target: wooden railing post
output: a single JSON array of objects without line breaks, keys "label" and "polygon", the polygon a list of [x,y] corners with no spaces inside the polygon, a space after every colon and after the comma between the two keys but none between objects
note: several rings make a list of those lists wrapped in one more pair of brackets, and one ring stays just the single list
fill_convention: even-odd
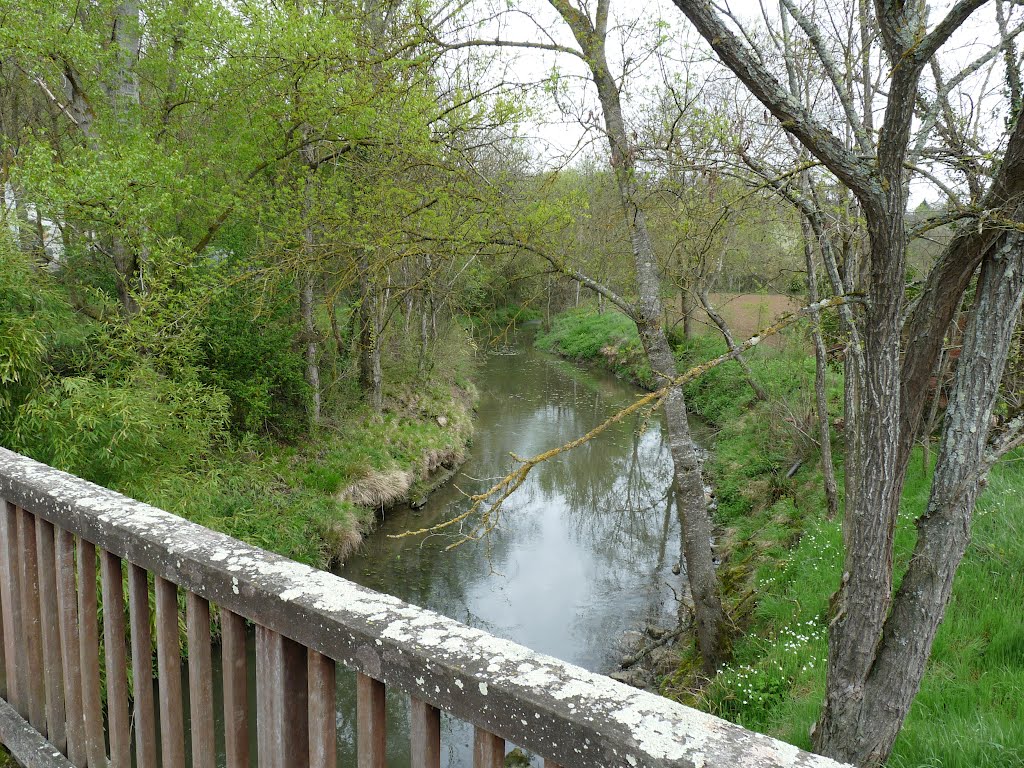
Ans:
[{"label": "wooden railing post", "polygon": [[249,717],[247,691],[246,629],[244,619],[227,609],[221,609],[223,695],[224,709],[226,768],[249,768]]},{"label": "wooden railing post", "polygon": [[19,542],[21,557],[22,630],[25,634],[26,654],[23,662],[28,672],[28,700],[29,722],[41,733],[46,733],[46,697],[43,664],[42,629],[40,616],[38,563],[36,545],[36,523],[34,515],[22,509],[18,509]]},{"label": "wooden railing post", "polygon": [[57,749],[66,754],[67,749],[65,701],[63,683],[63,662],[61,650],[57,598],[57,582],[54,528],[49,522],[39,519],[36,526],[36,544],[39,573],[39,607],[42,626],[46,707],[47,738]]},{"label": "wooden railing post", "polygon": [[385,687],[383,683],[362,673],[357,673],[357,752],[358,768],[386,768],[386,708]]},{"label": "wooden railing post", "polygon": [[106,681],[108,712],[108,730],[112,768],[131,768],[130,724],[127,670],[126,630],[122,564],[119,557],[102,550],[100,559],[103,607],[104,643],[106,667]]},{"label": "wooden railing post", "polygon": [[[7,667],[6,656],[6,646],[4,624],[2,617],[4,612],[3,603],[3,590],[0,588],[0,698],[8,700],[8,689],[7,682],[9,674]],[[0,580],[7,578],[0,564],[0,566]]]},{"label": "wooden railing post", "polygon": [[411,700],[410,729],[411,764],[425,768],[440,768],[440,710],[414,697]]},{"label": "wooden railing post", "polygon": [[307,656],[306,648],[278,633],[258,625],[256,633],[257,693],[257,726],[259,755],[261,768],[283,768],[294,765],[307,765],[309,758]]},{"label": "wooden railing post", "polygon": [[16,510],[13,504],[0,499],[0,599],[3,615],[5,659],[7,674],[8,700],[19,715],[28,716],[27,701],[27,669],[21,661],[26,657],[25,638],[22,627],[20,572],[20,551]]},{"label": "wooden railing post", "polygon": [[335,661],[313,650],[308,650],[307,655],[309,738],[309,768],[336,768],[337,757],[336,698],[336,676]]},{"label": "wooden railing post", "polygon": [[192,768],[215,768],[215,741],[213,703],[210,607],[208,601],[190,592],[187,596],[188,668],[190,700],[190,731],[192,750]]},{"label": "wooden railing post", "polygon": [[181,675],[180,639],[178,617],[177,588],[175,584],[157,575],[154,579],[154,587],[156,596],[158,681],[160,696],[160,718],[161,768],[185,768],[183,709]]},{"label": "wooden railing post", "polygon": [[129,600],[134,710],[135,742],[136,761],[139,768],[157,768],[156,719],[154,701],[152,671],[152,638],[150,624],[150,613],[148,575],[144,568],[129,563],[128,572]]},{"label": "wooden railing post", "polygon": [[59,630],[63,665],[64,689],[68,750],[65,754],[74,765],[82,765],[86,759],[86,742],[83,707],[81,662],[74,549],[74,539],[69,531],[57,527],[55,531],[55,550]]},{"label": "wooden railing post", "polygon": [[83,710],[85,727],[86,749],[89,767],[102,766],[106,763],[106,752],[103,727],[102,695],[99,667],[100,654],[96,559],[96,548],[91,542],[79,537],[77,543],[79,636]]},{"label": "wooden railing post", "polygon": [[478,726],[474,730],[474,768],[502,768],[504,764],[504,748],[505,744],[503,739]]}]

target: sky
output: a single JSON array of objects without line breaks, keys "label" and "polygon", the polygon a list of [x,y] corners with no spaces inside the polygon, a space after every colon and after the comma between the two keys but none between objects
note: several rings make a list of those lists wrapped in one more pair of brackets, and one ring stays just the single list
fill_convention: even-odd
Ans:
[{"label": "sky", "polygon": [[[583,62],[568,54],[519,48],[497,52],[488,76],[507,81],[537,83],[551,80],[556,71],[561,88],[536,89],[530,103],[535,111],[522,130],[539,165],[549,168],[595,155],[603,157],[608,153],[599,129],[600,119],[595,90],[588,80]],[[609,54],[613,71],[620,74],[628,64],[623,93],[627,117],[636,120],[667,72],[688,69],[692,77],[719,77],[736,81],[709,57],[709,50],[673,3],[666,0],[631,2],[613,0]],[[479,38],[541,42],[576,47],[568,28],[544,0],[479,0],[474,7],[475,18],[491,18],[476,29],[463,33]],[[980,74],[973,78],[958,104],[982,143],[993,144],[1004,128],[1004,117],[991,93],[1001,85],[1000,73]],[[942,51],[943,70],[953,73],[988,48],[997,36],[992,3],[977,11]],[[758,0],[731,0],[727,7],[747,30],[759,34],[765,30],[764,17]],[[917,181],[912,190],[912,204],[942,196],[936,186]],[[940,18],[952,3],[948,0],[932,4],[930,26]],[[663,38],[659,57],[644,53],[659,36]],[[847,7],[822,0],[820,7],[826,12]]]}]

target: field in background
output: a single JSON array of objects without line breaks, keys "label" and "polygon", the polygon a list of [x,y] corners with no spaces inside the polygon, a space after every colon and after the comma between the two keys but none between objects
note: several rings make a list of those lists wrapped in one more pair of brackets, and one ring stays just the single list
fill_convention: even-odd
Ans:
[{"label": "field in background", "polygon": [[[774,322],[780,315],[802,307],[800,298],[791,295],[764,293],[712,293],[709,297],[716,310],[723,316],[730,327],[737,342],[743,341]],[[719,331],[701,307],[697,307],[693,319],[694,332],[699,335],[710,332],[718,335]],[[678,296],[666,301],[670,323],[682,322],[681,300]],[[783,342],[780,338],[766,340],[772,346],[778,346]]]}]

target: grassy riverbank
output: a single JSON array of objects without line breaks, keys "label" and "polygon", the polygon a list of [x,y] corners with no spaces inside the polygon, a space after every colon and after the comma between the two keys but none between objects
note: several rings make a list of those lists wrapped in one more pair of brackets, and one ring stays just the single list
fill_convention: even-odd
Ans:
[{"label": "grassy riverbank", "polygon": [[[439,374],[415,387],[389,389],[382,414],[375,414],[363,404],[356,405],[306,439],[289,444],[267,440],[249,441],[225,449],[210,462],[209,472],[175,476],[158,483],[141,480],[131,489],[136,497],[247,542],[323,569],[344,560],[374,527],[381,508],[416,499],[424,493],[434,472],[460,463],[472,434],[472,408],[477,394],[468,376]],[[465,370],[469,363],[465,361],[452,370]]]},{"label": "grassy riverbank", "polygon": [[317,315],[320,419],[315,424],[298,303],[290,278],[279,275],[259,288],[239,276],[229,261],[198,265],[191,276],[206,293],[182,283],[156,284],[133,314],[112,309],[107,295],[74,282],[89,273],[67,268],[56,273],[36,268],[30,258],[0,238],[0,444],[54,466],[296,560],[323,567],[344,558],[373,524],[380,507],[422,494],[432,471],[459,462],[471,433],[475,347],[469,333],[453,318],[442,318],[424,346],[422,340],[398,333],[382,338],[383,406],[374,413],[356,374],[358,360],[349,304],[332,305],[342,321],[333,323],[324,304]]},{"label": "grassy riverbank", "polygon": [[[713,450],[705,470],[716,486],[723,580],[738,632],[733,663],[708,687],[694,695],[691,683],[695,660],[683,651],[677,673],[661,682],[665,694],[806,748],[823,697],[829,599],[840,579],[842,556],[841,521],[827,521],[813,425],[813,360],[806,355],[803,340],[796,336],[776,350],[758,349],[748,356],[755,375],[770,394],[769,403],[755,402],[736,364],[723,365],[687,387],[689,406],[718,427]],[[996,467],[976,513],[972,544],[955,581],[953,598],[939,632],[926,676],[889,763],[894,768],[1010,768],[1024,763],[1024,603],[1024,505],[1020,500],[1024,471],[1018,456]],[[643,384],[651,383],[632,324],[620,315],[576,312],[560,317],[538,343],[545,348],[607,368]],[[926,504],[931,475],[917,454],[908,475],[896,544],[897,563],[907,563],[916,537],[913,521]],[[681,371],[724,350],[724,346],[711,336],[675,345]],[[834,416],[840,413],[841,371],[830,371],[830,401]],[[842,449],[840,432],[832,436],[836,449]],[[786,476],[798,461],[802,462],[791,478]]]}]

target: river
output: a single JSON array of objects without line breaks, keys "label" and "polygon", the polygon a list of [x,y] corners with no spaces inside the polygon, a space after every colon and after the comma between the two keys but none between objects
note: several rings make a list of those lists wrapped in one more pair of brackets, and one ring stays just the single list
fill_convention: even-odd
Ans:
[{"label": "river", "polygon": [[[474,441],[466,462],[452,482],[433,494],[422,510],[403,509],[387,514],[379,529],[340,572],[342,576],[596,672],[614,670],[623,632],[674,615],[679,577],[671,574],[680,552],[678,521],[665,502],[672,466],[659,418],[637,418],[615,425],[592,442],[538,466],[502,509],[500,524],[484,542],[473,542],[445,551],[460,533],[396,539],[390,536],[449,519],[468,507],[467,495],[486,489],[513,466],[510,454],[530,456],[580,436],[641,394],[638,389],[600,371],[585,371],[531,347],[532,335],[527,332],[507,346],[490,351],[478,375],[480,396]],[[388,697],[389,766],[408,766],[405,697]],[[342,764],[354,764],[352,679],[344,675],[339,686],[339,727]],[[469,765],[471,730],[444,720],[442,737],[449,766]]]}]

